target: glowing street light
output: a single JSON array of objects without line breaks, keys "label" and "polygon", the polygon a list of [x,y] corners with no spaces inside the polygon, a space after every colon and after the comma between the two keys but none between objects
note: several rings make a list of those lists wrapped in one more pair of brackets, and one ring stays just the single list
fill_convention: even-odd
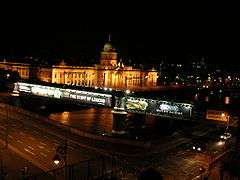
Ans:
[{"label": "glowing street light", "polygon": [[125,94],[130,94],[130,90],[127,89],[125,92],[127,93]]},{"label": "glowing street light", "polygon": [[58,165],[63,158],[65,168],[67,165],[67,152],[68,146],[66,141],[65,144],[63,146],[59,146],[56,150],[56,154],[54,155],[53,160],[54,164]]},{"label": "glowing street light", "polygon": [[57,165],[59,164],[61,159],[60,158],[58,154],[56,154],[53,159],[54,164]]}]

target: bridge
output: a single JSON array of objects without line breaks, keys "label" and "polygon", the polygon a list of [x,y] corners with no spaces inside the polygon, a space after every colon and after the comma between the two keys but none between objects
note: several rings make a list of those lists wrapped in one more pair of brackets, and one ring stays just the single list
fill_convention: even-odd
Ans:
[{"label": "bridge", "polygon": [[75,89],[72,87],[67,86],[63,87],[34,84],[30,83],[16,82],[14,88],[14,92],[20,93],[51,98],[75,101],[82,103],[94,105],[99,105],[107,107],[114,107],[114,112],[118,111],[119,113],[130,112],[132,113],[147,114],[158,116],[168,117],[180,119],[188,119],[192,117],[192,111],[193,105],[188,103],[181,103],[166,101],[151,99],[136,97],[131,96],[131,93],[127,91],[119,91],[113,90],[106,88],[100,91],[95,88],[84,90]]},{"label": "bridge", "polygon": [[33,95],[43,97],[66,100],[75,101],[82,103],[94,105],[100,105],[108,107],[112,107],[112,95],[109,90],[108,94],[106,90],[103,90],[103,91],[95,89],[94,93],[94,89],[90,89],[90,88],[82,90],[78,88],[74,88],[70,86],[61,86],[52,84],[52,86],[48,85],[35,84],[31,83],[19,82],[14,83],[14,88],[13,92],[22,94]]},{"label": "bridge", "polygon": [[171,119],[184,120],[203,120],[203,116],[198,118],[195,108],[194,104],[189,103],[185,103],[170,101],[161,100],[155,99],[158,97],[147,98],[139,97],[133,94],[128,91],[113,90],[110,88],[85,88],[69,86],[50,85],[38,84],[22,82],[18,82],[14,84],[14,92],[17,93],[37,96],[58,99],[63,100],[74,101],[80,104],[88,104],[113,108],[112,112],[113,114],[113,133],[123,133],[124,125],[125,120],[128,113],[145,114]]}]

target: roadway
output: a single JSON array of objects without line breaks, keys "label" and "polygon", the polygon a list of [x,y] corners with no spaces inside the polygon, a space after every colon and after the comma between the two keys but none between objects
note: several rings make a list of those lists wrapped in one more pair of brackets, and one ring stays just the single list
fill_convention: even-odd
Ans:
[{"label": "roadway", "polygon": [[[226,152],[228,148],[217,147],[213,148],[216,144],[218,130],[214,129],[217,127],[211,126],[211,127],[206,124],[198,125],[189,129],[191,135],[186,136],[184,133],[178,131],[176,136],[171,136],[166,138],[162,138],[152,144],[151,149],[141,149],[131,146],[114,144],[105,142],[101,142],[73,135],[66,132],[60,129],[40,121],[32,117],[22,113],[9,110],[8,117],[6,116],[7,109],[1,108],[0,111],[0,127],[1,137],[4,138],[4,133],[6,130],[6,119],[8,119],[9,125],[9,143],[16,149],[26,158],[40,167],[44,169],[52,169],[57,167],[52,164],[52,157],[54,156],[56,147],[60,144],[64,144],[64,139],[67,138],[69,143],[69,163],[74,163],[74,162],[94,157],[100,154],[109,154],[116,153],[122,154],[120,159],[125,160],[128,167],[132,167],[138,173],[142,170],[148,167],[154,167],[162,173],[167,179],[173,177],[176,179],[190,179],[199,175],[199,167],[207,167],[209,164],[209,153],[196,153],[192,151],[190,144],[192,137],[197,136],[211,137],[215,135],[216,139],[212,138],[208,143],[210,152],[212,152],[212,159],[213,158],[222,153]],[[131,173],[127,176],[129,180],[134,176],[136,179],[136,173]],[[217,149],[217,153],[213,153]]]},{"label": "roadway", "polygon": [[[188,136],[186,140],[181,143],[166,150],[157,149],[153,155],[153,153],[133,161],[131,165],[135,167],[135,170],[141,171],[149,167],[153,167],[157,170],[163,175],[165,179],[183,180],[197,179],[201,179],[199,168],[206,168],[206,174],[211,175],[213,179],[217,179],[218,173],[214,172],[219,164],[214,164],[219,162],[226,154],[233,146],[235,141],[234,137],[225,144],[220,145],[218,142],[219,138],[219,130],[213,127],[204,126],[200,126],[192,129],[192,136]],[[192,138],[201,136],[207,139],[206,143],[207,147],[206,151],[200,152],[198,153],[192,149]]]},{"label": "roadway", "polygon": [[[8,112],[8,115],[6,115],[6,110],[0,108],[0,136],[4,141],[7,130],[8,132],[8,138],[9,148],[10,148],[25,158],[32,162],[37,166],[46,171],[54,169],[59,167],[53,163],[53,158],[56,152],[56,148],[60,145],[63,145],[66,139],[55,136],[47,131],[43,131],[32,124],[27,121],[26,117],[22,116],[18,113]],[[67,158],[68,164],[72,164],[95,157],[101,154],[84,149],[73,143],[68,141],[68,147]],[[18,120],[20,119],[26,119],[25,122]]]}]

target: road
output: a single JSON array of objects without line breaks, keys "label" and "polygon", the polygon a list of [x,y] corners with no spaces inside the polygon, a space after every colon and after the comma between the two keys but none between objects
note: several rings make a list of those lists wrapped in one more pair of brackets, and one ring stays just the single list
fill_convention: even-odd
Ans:
[{"label": "road", "polygon": [[[221,159],[225,154],[231,148],[234,143],[234,139],[228,142],[228,146],[218,145],[218,133],[220,132],[213,127],[203,126],[199,126],[191,129],[193,135],[192,137],[201,136],[208,138],[206,151],[199,153],[193,151],[191,142],[191,137],[183,142],[176,146],[169,147],[165,147],[165,150],[157,149],[151,155],[140,157],[142,158],[135,159],[131,162],[133,167],[135,171],[138,171],[138,174],[145,169],[149,167],[153,167],[159,171],[163,175],[166,180],[189,180],[194,178],[199,179],[200,171],[199,169],[202,168],[208,169],[210,164],[212,164],[214,170],[215,165],[211,162],[216,158]],[[211,176],[217,176],[217,173],[212,173]]]},{"label": "road", "polygon": [[[65,140],[41,130],[30,124],[19,121],[19,118],[25,119],[20,114],[16,114],[9,112],[7,116],[3,109],[0,109],[0,135],[4,140],[7,128],[9,132],[8,135],[8,139],[9,145],[19,151],[19,153],[29,160],[42,169],[46,171],[53,169],[58,167],[53,163],[53,158],[55,154],[57,146],[64,144]],[[95,152],[90,151],[82,148],[68,141],[68,147],[67,158],[68,164],[72,164],[81,161],[85,160],[90,159],[99,155]],[[7,127],[6,120],[8,123],[8,129]]]},{"label": "road", "polygon": [[[199,175],[199,167],[207,167],[209,163],[209,153],[205,153],[195,154],[189,145],[192,137],[197,136],[214,137],[215,133],[215,127],[206,125],[198,125],[189,129],[191,135],[185,136],[185,134],[181,134],[160,139],[153,144],[150,149],[141,149],[131,146],[122,145],[96,141],[72,135],[55,126],[49,125],[23,113],[9,110],[7,116],[7,109],[1,107],[0,112],[0,134],[3,139],[6,131],[6,121],[8,118],[9,126],[9,143],[20,152],[23,156],[43,169],[47,170],[56,168],[52,161],[57,146],[64,143],[64,139],[67,138],[69,143],[69,163],[72,163],[100,155],[101,154],[113,153],[121,152],[122,154],[129,155],[122,158],[122,160],[126,160],[127,164],[135,170],[135,174],[129,174],[128,179],[136,178],[139,172],[148,167],[154,167],[162,173],[166,179],[190,179]],[[217,138],[216,139],[212,138],[208,143],[210,152],[213,152],[212,157],[227,150],[219,147],[215,147]],[[217,149],[219,148],[218,153],[213,153]]]}]

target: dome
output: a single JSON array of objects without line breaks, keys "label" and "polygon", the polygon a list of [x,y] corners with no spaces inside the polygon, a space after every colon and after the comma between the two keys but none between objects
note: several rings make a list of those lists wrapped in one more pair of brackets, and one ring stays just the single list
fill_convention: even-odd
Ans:
[{"label": "dome", "polygon": [[110,43],[109,42],[105,44],[103,50],[106,52],[114,51],[114,49]]}]

